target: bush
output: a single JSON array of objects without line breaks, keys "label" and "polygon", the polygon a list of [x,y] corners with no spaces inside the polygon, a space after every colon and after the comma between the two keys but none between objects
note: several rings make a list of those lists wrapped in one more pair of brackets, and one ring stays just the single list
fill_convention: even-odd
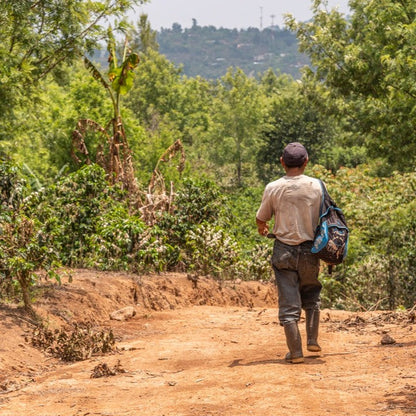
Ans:
[{"label": "bush", "polygon": [[244,280],[258,280],[269,281],[274,279],[274,273],[271,264],[271,260],[273,245],[271,244],[264,243],[255,245],[251,250],[246,253],[238,264],[239,272],[236,276]]},{"label": "bush", "polygon": [[55,253],[47,243],[48,237],[41,222],[35,216],[32,218],[26,214],[26,201],[25,196],[30,192],[23,179],[19,178],[17,168],[5,162],[0,165],[0,192],[1,202],[0,225],[0,260],[1,296],[6,297],[21,293],[25,308],[29,312],[34,313],[31,304],[31,288],[38,278],[38,273],[45,269],[48,276],[59,279],[56,269],[59,265]]},{"label": "bush", "polygon": [[194,270],[203,274],[228,279],[235,277],[233,273],[233,267],[240,261],[240,252],[236,241],[231,236],[227,235],[222,228],[213,226],[208,224],[202,224],[195,229],[188,232],[186,244],[186,263],[190,270]]},{"label": "bush", "polygon": [[415,304],[416,282],[416,216],[415,212],[416,180],[416,173],[401,174],[394,172],[388,177],[381,178],[373,175],[371,167],[363,165],[354,169],[340,169],[335,177],[316,167],[314,173],[325,180],[330,193],[344,212],[351,232],[348,257],[345,266],[335,268],[334,278],[342,282],[342,303],[349,309],[389,308],[394,309],[399,306],[411,307]]}]

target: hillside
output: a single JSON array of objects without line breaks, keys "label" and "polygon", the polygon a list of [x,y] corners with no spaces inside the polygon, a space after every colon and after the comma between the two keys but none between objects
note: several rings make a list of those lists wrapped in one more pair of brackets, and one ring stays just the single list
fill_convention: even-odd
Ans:
[{"label": "hillside", "polygon": [[309,63],[307,56],[298,52],[298,43],[294,34],[277,26],[260,30],[256,27],[242,30],[221,28],[216,28],[212,26],[201,27],[194,22],[193,27],[184,29],[178,24],[174,24],[171,29],[162,29],[157,34],[157,41],[160,46],[160,52],[177,65],[183,65],[183,73],[191,77],[200,76],[207,79],[213,79],[223,76],[229,67],[240,67],[246,74],[255,76],[271,68],[277,72],[291,74],[295,79],[300,77],[300,68]]}]

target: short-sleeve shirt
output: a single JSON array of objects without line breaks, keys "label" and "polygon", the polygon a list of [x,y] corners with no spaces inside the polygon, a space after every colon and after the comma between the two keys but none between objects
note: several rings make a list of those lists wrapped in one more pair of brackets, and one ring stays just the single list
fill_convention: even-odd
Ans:
[{"label": "short-sleeve shirt", "polygon": [[322,196],[321,186],[318,179],[313,178],[306,175],[299,175],[297,176],[285,176],[267,185],[264,191],[261,205],[257,212],[256,217],[260,220],[266,222],[270,220],[274,216],[274,222],[273,233],[279,241],[289,245],[297,245],[307,241],[312,241],[319,221],[319,213]]}]

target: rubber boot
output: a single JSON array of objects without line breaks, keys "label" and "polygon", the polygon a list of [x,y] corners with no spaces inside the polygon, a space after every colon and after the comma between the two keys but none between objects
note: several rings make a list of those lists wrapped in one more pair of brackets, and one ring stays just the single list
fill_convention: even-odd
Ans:
[{"label": "rubber boot", "polygon": [[321,348],[317,341],[318,337],[319,327],[320,315],[320,311],[317,309],[306,309],[305,312],[306,323],[307,345],[307,350],[313,352],[320,352]]},{"label": "rubber boot", "polygon": [[286,354],[285,360],[292,363],[303,363],[304,359],[302,349],[302,345],[300,333],[298,327],[297,321],[292,321],[285,324],[284,327],[287,345],[289,349],[289,353]]}]

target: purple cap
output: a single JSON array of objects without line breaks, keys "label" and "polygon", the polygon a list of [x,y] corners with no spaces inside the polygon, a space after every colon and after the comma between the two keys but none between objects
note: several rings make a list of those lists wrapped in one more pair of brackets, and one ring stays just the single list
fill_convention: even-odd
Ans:
[{"label": "purple cap", "polygon": [[291,167],[301,167],[308,158],[308,154],[304,146],[298,142],[294,142],[290,143],[284,148],[282,156],[284,162],[286,166]]}]

